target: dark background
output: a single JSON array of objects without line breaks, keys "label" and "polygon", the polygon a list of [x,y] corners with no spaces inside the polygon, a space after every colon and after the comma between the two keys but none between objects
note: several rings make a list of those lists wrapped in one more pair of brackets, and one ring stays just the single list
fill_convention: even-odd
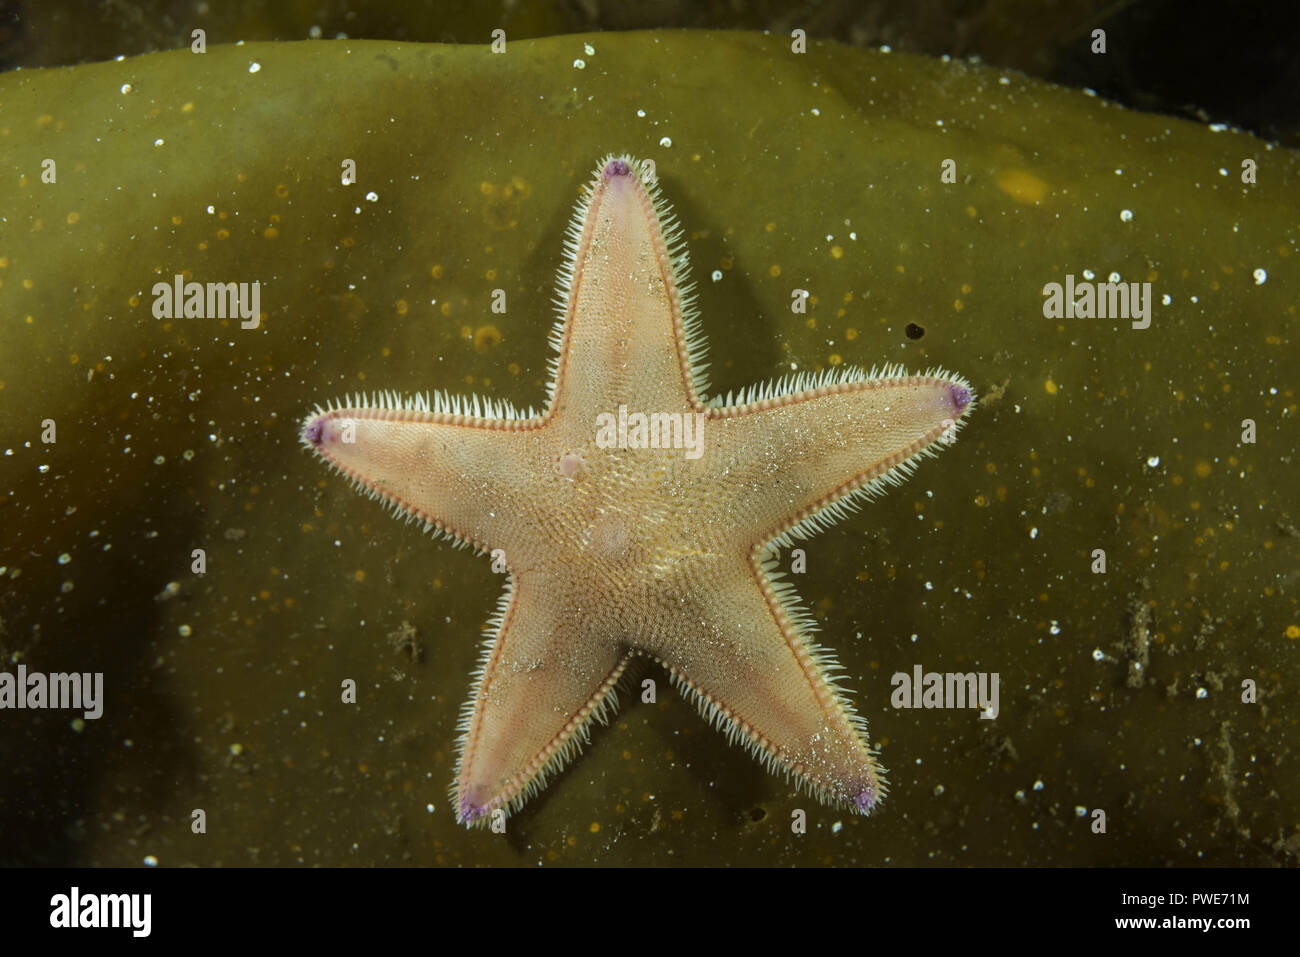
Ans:
[{"label": "dark background", "polygon": [[[582,32],[658,29],[765,30],[783,34],[800,27],[811,38],[832,39],[854,46],[888,45],[901,52],[968,57],[1072,87],[1093,89],[1100,95],[1136,109],[1234,125],[1293,147],[1300,143],[1300,3],[1274,0],[897,0],[830,0],[787,4],[770,0],[639,0],[635,3],[598,0],[501,0],[477,3],[413,3],[408,0],[289,2],[270,0],[118,2],[114,0],[0,0],[0,70],[68,65],[188,46],[192,28],[205,28],[208,43],[304,39],[311,36],[453,43],[487,43],[493,29],[502,28],[512,40]],[[1100,26],[1108,34],[1105,56],[1091,53],[1091,32]]]}]

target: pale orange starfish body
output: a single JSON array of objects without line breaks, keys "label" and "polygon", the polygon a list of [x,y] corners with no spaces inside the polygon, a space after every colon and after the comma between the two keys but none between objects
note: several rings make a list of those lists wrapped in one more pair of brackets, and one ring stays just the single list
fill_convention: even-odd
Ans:
[{"label": "pale orange starfish body", "polygon": [[860,502],[901,481],[937,441],[950,441],[974,400],[962,378],[938,371],[912,376],[895,369],[795,376],[712,401],[705,400],[704,343],[687,289],[685,244],[656,188],[644,186],[642,165],[626,156],[602,160],[572,223],[561,278],[549,403],[541,415],[475,397],[352,398],[312,413],[303,423],[302,440],[330,464],[401,515],[480,551],[502,550],[510,581],[489,629],[474,691],[463,712],[458,770],[452,793],[458,819],[468,824],[517,809],[569,760],[616,705],[615,690],[634,655],[657,661],[711,723],[824,802],[867,814],[885,793],[885,781],[867,741],[865,724],[837,685],[835,659],[810,639],[815,623],[777,567],[779,549],[842,518]]}]

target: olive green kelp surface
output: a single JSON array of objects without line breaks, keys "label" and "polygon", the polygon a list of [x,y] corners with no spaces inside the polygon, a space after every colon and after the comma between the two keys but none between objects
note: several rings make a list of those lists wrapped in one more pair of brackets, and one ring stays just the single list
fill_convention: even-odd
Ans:
[{"label": "olive green kelp surface", "polygon": [[[1296,448],[1298,157],[1243,134],[1124,111],[1088,96],[969,66],[816,44],[800,55],[781,37],[671,33],[566,37],[489,49],[342,41],[227,46],[0,77],[0,477],[0,642],[7,671],[104,672],[103,717],[65,710],[0,710],[0,819],[5,863],[191,864],[880,863],[1288,864],[1300,853]],[[487,562],[394,521],[299,447],[298,420],[316,404],[354,391],[450,389],[542,405],[554,275],[577,190],[609,150],[649,157],[685,225],[719,392],[797,370],[887,363],[957,369],[975,384],[981,403],[957,444],[892,493],[810,542],[798,589],[817,615],[890,772],[890,798],[866,820],[818,806],[724,741],[661,679],[656,704],[629,701],[571,768],[499,833],[458,828],[449,800],[458,713],[501,582]],[[892,675],[923,671],[998,673],[1000,712],[892,708]],[[1149,328],[1122,318],[1044,317],[1044,284],[1108,279],[1151,284]],[[154,284],[259,281],[261,320],[154,318]]]}]

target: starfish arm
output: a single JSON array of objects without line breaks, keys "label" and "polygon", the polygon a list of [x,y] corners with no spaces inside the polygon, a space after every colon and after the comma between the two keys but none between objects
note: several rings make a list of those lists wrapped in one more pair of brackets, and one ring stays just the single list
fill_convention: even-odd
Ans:
[{"label": "starfish arm", "polygon": [[974,402],[973,392],[963,379],[939,371],[922,375],[864,375],[854,372],[818,381],[798,381],[795,390],[780,395],[780,384],[766,389],[744,404],[714,407],[706,427],[707,442],[711,443],[715,475],[725,475],[728,484],[746,489],[744,521],[733,514],[717,514],[713,519],[734,529],[737,544],[749,546],[774,540],[781,546],[835,522],[865,498],[874,497],[909,476],[919,458],[951,443]]},{"label": "starfish arm", "polygon": [[677,685],[710,723],[726,732],[729,742],[741,744],[771,771],[782,772],[820,801],[866,815],[885,794],[884,775],[867,742],[865,721],[856,713],[836,681],[837,661],[808,637],[814,623],[772,562],[762,563],[756,548],[747,562],[735,562],[696,595],[699,627],[690,638],[652,638],[643,649],[666,667]]},{"label": "starfish arm", "polygon": [[456,781],[450,791],[459,822],[469,825],[487,822],[497,810],[510,815],[547,784],[588,742],[591,722],[605,723],[607,715],[617,708],[617,685],[631,657],[627,648],[603,639],[585,639],[576,626],[581,610],[556,597],[565,591],[541,574],[513,578],[489,627],[474,690],[462,713],[460,749]]},{"label": "starfish arm", "polygon": [[520,417],[508,406],[484,406],[479,400],[435,396],[433,403],[422,397],[402,400],[390,393],[369,398],[355,397],[310,414],[303,422],[302,442],[363,491],[386,502],[396,516],[422,522],[427,528],[479,549],[516,546],[520,538],[509,533],[510,506],[526,492],[528,470],[521,466],[538,451],[528,444],[540,431],[539,420]]},{"label": "starfish arm", "polygon": [[630,158],[608,157],[600,164],[575,214],[566,243],[566,261],[560,272],[557,304],[561,313],[551,343],[559,354],[554,361],[551,414],[594,433],[596,416],[612,411],[611,400],[642,412],[702,409],[697,392],[705,387],[696,375],[703,370],[703,347],[686,272],[686,254],[681,232],[656,187],[647,188],[642,178],[650,173]]}]

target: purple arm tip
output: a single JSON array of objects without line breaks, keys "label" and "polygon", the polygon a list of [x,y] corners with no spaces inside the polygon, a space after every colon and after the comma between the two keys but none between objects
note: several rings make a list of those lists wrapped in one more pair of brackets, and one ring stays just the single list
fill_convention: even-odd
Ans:
[{"label": "purple arm tip", "polygon": [[613,159],[608,162],[604,170],[604,175],[606,179],[610,179],[621,176],[627,176],[631,174],[631,167],[629,163],[622,159]]},{"label": "purple arm tip", "polygon": [[958,412],[964,411],[969,405],[972,399],[972,392],[967,386],[961,385],[952,385],[950,388],[950,395],[954,406]]},{"label": "purple arm tip", "polygon": [[875,802],[876,790],[874,786],[868,786],[858,793],[855,800],[856,809],[861,813],[868,813],[871,809]]}]

